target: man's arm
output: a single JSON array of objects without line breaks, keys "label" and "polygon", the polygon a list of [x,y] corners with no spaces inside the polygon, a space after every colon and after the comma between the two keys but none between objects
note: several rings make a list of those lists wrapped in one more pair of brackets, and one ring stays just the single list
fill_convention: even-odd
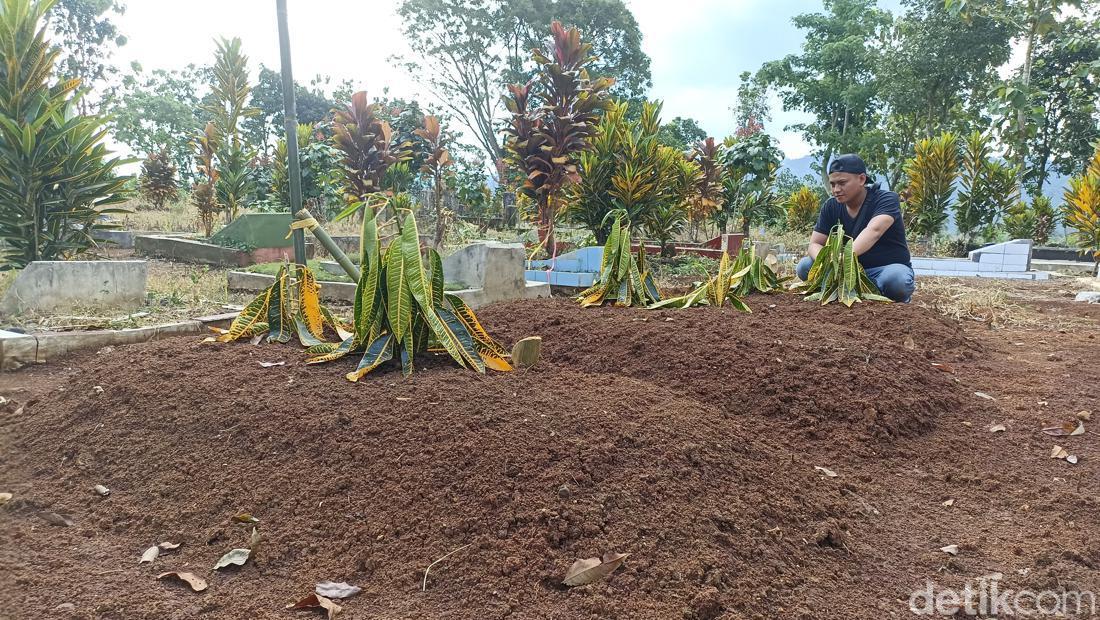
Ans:
[{"label": "man's arm", "polygon": [[808,253],[811,258],[815,260],[818,254],[828,239],[827,235],[821,233],[816,231],[812,231],[808,249]]},{"label": "man's arm", "polygon": [[[894,216],[884,214],[880,214],[873,217],[865,228],[856,238],[853,243],[853,251],[856,256],[859,256],[871,249],[894,222]],[[811,239],[811,249],[814,243]]]}]

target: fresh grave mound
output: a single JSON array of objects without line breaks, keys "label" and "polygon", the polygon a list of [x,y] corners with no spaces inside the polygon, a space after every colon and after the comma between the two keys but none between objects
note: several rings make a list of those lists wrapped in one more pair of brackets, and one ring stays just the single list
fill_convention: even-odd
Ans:
[{"label": "fresh grave mound", "polygon": [[[70,603],[79,617],[156,618],[279,618],[318,581],[348,581],[364,589],[344,604],[346,618],[628,618],[821,617],[813,602],[861,563],[845,543],[861,509],[847,484],[828,477],[790,441],[780,446],[756,433],[758,416],[784,416],[811,427],[834,415],[865,441],[926,430],[937,411],[960,397],[949,376],[932,368],[921,352],[904,348],[886,327],[909,318],[913,340],[966,349],[951,328],[909,308],[823,309],[757,297],[754,315],[711,310],[671,312],[578,309],[562,301],[505,304],[484,309],[481,319],[504,342],[535,333],[545,338],[543,362],[529,371],[478,376],[438,358],[404,382],[396,372],[378,373],[352,385],[331,365],[307,367],[292,346],[209,345],[181,339],[128,347],[82,359],[68,384],[2,417],[3,480],[17,497],[0,509],[0,527],[11,533],[0,555],[0,570],[14,587],[0,588],[0,603],[29,617],[41,616]],[[609,580],[571,590],[559,584],[572,562],[609,551],[631,554]],[[230,521],[240,511],[259,517],[260,544],[247,565],[218,572],[210,568],[230,548],[248,546],[249,527]],[[161,571],[192,571],[211,583],[201,594],[153,579]],[[144,548],[165,539],[183,544],[148,565],[136,563]],[[817,411],[801,411],[804,396],[784,400],[786,382],[805,389],[829,387],[812,395]],[[858,345],[849,338],[881,329],[892,342]],[[855,399],[854,407],[877,402],[876,414],[847,415],[843,402]],[[42,516],[65,514],[73,526],[50,527]],[[111,487],[108,498],[90,492],[95,483]],[[422,592],[425,567],[453,552],[432,568]],[[854,610],[833,608],[836,617],[853,617]]]},{"label": "fresh grave mound", "polygon": [[563,300],[499,303],[478,312],[503,343],[529,335],[543,336],[544,360],[567,368],[606,375],[623,375],[652,383],[685,397],[699,399],[732,416],[782,417],[810,438],[836,435],[890,437],[915,435],[929,430],[939,412],[972,406],[972,398],[955,386],[949,362],[973,357],[981,347],[964,336],[959,325],[920,307],[897,304],[860,304],[850,309],[837,305],[822,306],[793,295],[755,295],[745,298],[753,313],[746,314],[727,308],[649,311],[608,307],[582,309]]}]

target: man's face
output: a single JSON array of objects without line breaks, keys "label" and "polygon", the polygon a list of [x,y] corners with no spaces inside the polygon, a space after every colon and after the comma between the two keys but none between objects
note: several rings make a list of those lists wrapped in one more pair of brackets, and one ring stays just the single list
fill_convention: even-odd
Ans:
[{"label": "man's face", "polygon": [[829,175],[829,183],[833,195],[839,202],[843,203],[847,202],[856,196],[864,187],[866,180],[866,175],[862,174],[855,174],[843,172],[834,172]]}]

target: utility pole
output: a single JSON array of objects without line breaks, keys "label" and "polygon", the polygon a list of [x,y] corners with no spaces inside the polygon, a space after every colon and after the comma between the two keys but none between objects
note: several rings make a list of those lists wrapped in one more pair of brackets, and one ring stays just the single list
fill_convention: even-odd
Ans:
[{"label": "utility pole", "polygon": [[[292,72],[286,0],[276,0],[280,45],[282,86],[284,105],[285,127],[290,198],[290,207],[289,211],[293,218],[295,213],[302,209],[301,174],[297,138],[297,122],[294,84]],[[306,258],[304,231],[300,229],[294,229],[292,237],[296,264],[306,265]]]}]

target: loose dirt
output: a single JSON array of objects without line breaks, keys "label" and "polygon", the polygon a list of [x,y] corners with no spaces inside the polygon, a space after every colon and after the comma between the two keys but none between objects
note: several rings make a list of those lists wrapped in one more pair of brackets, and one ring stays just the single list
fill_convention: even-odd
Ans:
[{"label": "loose dirt", "polygon": [[[1096,329],[1007,331],[948,321],[917,305],[814,306],[791,296],[752,297],[753,315],[712,308],[659,312],[609,308],[582,310],[565,299],[504,303],[479,310],[481,321],[505,344],[527,335],[543,336],[543,360],[531,371],[477,375],[431,358],[407,381],[391,368],[351,385],[342,378],[352,362],[306,367],[301,350],[290,346],[209,345],[185,338],[126,347],[0,378],[8,402],[0,416],[0,490],[15,494],[0,512],[0,616],[15,618],[320,618],[284,609],[322,581],[345,581],[363,587],[337,618],[549,618],[830,619],[910,617],[910,594],[927,586],[956,589],[989,573],[1002,573],[1000,588],[1100,592],[1099,476]],[[607,580],[574,589],[559,585],[572,562],[611,551],[631,554]],[[259,518],[260,545],[244,567],[210,570],[223,552],[248,545],[250,526],[231,521],[241,511]],[[1079,410],[1093,410],[1086,435],[1056,438],[1040,433],[1044,423],[1071,419]],[[190,571],[210,582],[201,594],[154,576],[165,571]],[[137,564],[145,548],[164,540],[183,544],[148,564]],[[1048,457],[1055,442],[1080,458],[1076,465]],[[48,524],[48,512],[71,518],[69,527]],[[92,491],[96,483],[112,489],[106,498]],[[432,568],[422,592],[425,567],[455,551]],[[954,557],[939,550],[952,543],[961,549]]]}]

